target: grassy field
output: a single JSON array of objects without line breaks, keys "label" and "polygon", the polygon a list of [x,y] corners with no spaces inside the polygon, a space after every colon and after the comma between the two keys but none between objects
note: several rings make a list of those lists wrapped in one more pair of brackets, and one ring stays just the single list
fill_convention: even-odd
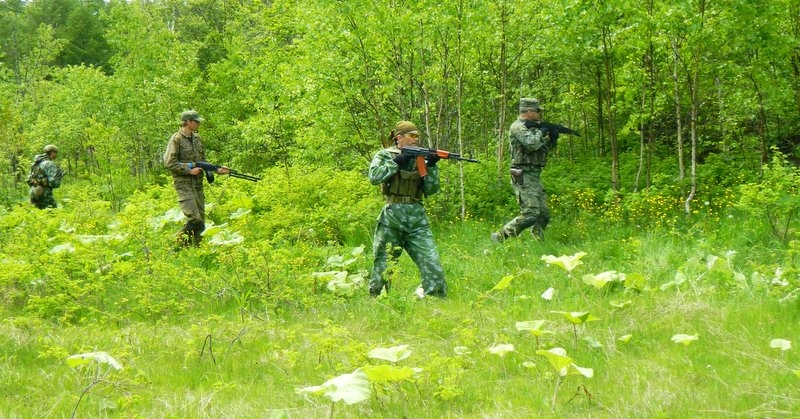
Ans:
[{"label": "grassy field", "polygon": [[[0,416],[9,418],[50,417],[160,417],[176,418],[263,417],[523,418],[534,417],[795,417],[800,410],[800,308],[774,269],[787,249],[738,235],[735,219],[689,229],[648,229],[625,226],[595,228],[590,224],[555,220],[544,243],[527,236],[498,245],[488,240],[495,222],[438,223],[435,233],[449,283],[449,298],[416,300],[411,296],[419,281],[416,268],[404,254],[392,279],[393,293],[371,300],[364,288],[334,294],[314,272],[345,270],[356,282],[371,265],[369,243],[363,253],[350,254],[357,245],[272,248],[269,259],[245,250],[247,243],[174,252],[168,242],[138,235],[126,244],[87,245],[65,257],[52,252],[37,259],[51,264],[72,264],[65,272],[93,272],[78,292],[38,293],[29,285],[9,280],[16,266],[10,253],[4,254],[4,318],[0,324]],[[382,365],[390,378],[370,381],[368,399],[355,403],[333,402],[327,395],[297,392],[360,369],[374,372]],[[561,347],[577,368],[562,377],[543,352]],[[119,370],[104,362],[67,363],[69,356],[103,351],[121,365]],[[410,355],[394,362],[368,356],[372,350],[406,345]],[[541,256],[567,257],[586,252],[572,271],[544,262]],[[56,211],[54,224],[66,235],[64,220],[81,225],[80,215]],[[127,263],[118,260],[126,245],[146,242],[146,252],[133,249]],[[336,268],[324,264],[327,256],[352,257],[353,262]],[[11,214],[18,229],[37,213]],[[108,273],[94,267],[99,259],[115,259]],[[543,320],[536,333],[517,323]],[[600,288],[603,272],[616,271],[617,276]],[[591,321],[572,323],[563,312]],[[781,349],[777,338],[795,345]],[[676,334],[697,340],[674,341]],[[4,252],[18,252],[6,241]],[[551,287],[552,298],[541,297]]]}]

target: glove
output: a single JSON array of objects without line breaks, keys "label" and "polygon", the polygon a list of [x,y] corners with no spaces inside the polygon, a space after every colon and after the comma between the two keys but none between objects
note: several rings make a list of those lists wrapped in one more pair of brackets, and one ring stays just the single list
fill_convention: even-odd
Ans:
[{"label": "glove", "polygon": [[399,166],[403,166],[407,164],[413,157],[412,155],[406,154],[401,153],[399,154],[393,158],[393,161]]},{"label": "glove", "polygon": [[539,128],[540,126],[540,125],[537,121],[529,120],[525,120],[524,124],[527,129],[535,128]]},{"label": "glove", "polygon": [[432,154],[427,157],[426,164],[427,167],[433,167],[437,164],[440,159],[440,157],[436,154]]}]

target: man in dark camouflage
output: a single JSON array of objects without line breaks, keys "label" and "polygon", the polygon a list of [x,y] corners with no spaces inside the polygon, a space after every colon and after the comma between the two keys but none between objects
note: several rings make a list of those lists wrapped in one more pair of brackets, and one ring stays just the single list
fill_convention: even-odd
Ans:
[{"label": "man in dark camouflage", "polygon": [[426,162],[427,173],[424,177],[420,176],[415,157],[400,153],[403,147],[416,145],[420,132],[412,122],[400,121],[390,135],[391,147],[379,151],[372,159],[368,173],[369,180],[374,185],[380,185],[386,203],[378,217],[373,242],[374,262],[369,285],[371,297],[378,297],[384,288],[389,291],[390,284],[382,277],[390,259],[394,262],[401,254],[404,249],[419,268],[421,277],[421,284],[414,293],[416,297],[434,296],[444,298],[448,290],[440,258],[436,249],[429,223],[422,201],[423,197],[436,193],[439,189],[438,156],[429,157]]},{"label": "man in dark camouflage", "polygon": [[526,128],[526,121],[541,121],[542,109],[537,99],[531,98],[521,98],[519,105],[519,118],[510,126],[509,133],[511,160],[511,180],[520,209],[520,214],[506,224],[500,231],[491,234],[491,238],[496,242],[500,242],[510,237],[515,237],[529,227],[534,237],[540,240],[544,238],[544,231],[549,223],[550,215],[545,193],[540,178],[541,171],[545,166],[548,153],[558,136],[557,132],[548,132],[546,128]]},{"label": "man in dark camouflage", "polygon": [[[205,153],[201,138],[197,133],[200,123],[205,120],[194,110],[190,110],[181,113],[181,127],[169,140],[164,157],[164,163],[166,167],[172,174],[174,187],[177,193],[181,209],[188,220],[179,233],[179,243],[184,246],[192,244],[199,245],[202,239],[202,234],[205,229],[205,207],[203,186],[204,174],[203,170],[196,166],[196,162],[205,161]],[[216,173],[227,174],[230,170],[226,167],[220,167]]]},{"label": "man in dark camouflage", "polygon": [[59,149],[54,145],[46,145],[43,150],[43,154],[36,155],[34,161],[31,166],[27,180],[30,187],[29,198],[30,196],[30,203],[40,209],[51,208],[56,208],[57,204],[54,198],[53,189],[60,187],[61,181],[64,173],[55,162]]}]

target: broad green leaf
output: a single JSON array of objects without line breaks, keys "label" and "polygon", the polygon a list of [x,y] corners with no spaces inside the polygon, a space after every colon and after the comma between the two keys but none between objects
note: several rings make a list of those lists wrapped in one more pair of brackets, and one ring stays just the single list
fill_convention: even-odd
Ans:
[{"label": "broad green leaf", "polygon": [[644,289],[646,281],[644,277],[640,274],[636,273],[626,275],[624,283],[624,288],[631,290],[641,291]]},{"label": "broad green leaf", "polygon": [[772,339],[770,343],[770,347],[784,351],[791,349],[791,341],[783,339]]},{"label": "broad green leaf", "polygon": [[504,277],[492,288],[492,291],[497,290],[502,290],[508,287],[513,279],[514,279],[514,275],[508,275]]},{"label": "broad green leaf", "polygon": [[623,342],[629,342],[632,337],[632,335],[631,334],[628,334],[621,336],[616,340]]},{"label": "broad green leaf", "polygon": [[213,236],[208,242],[209,244],[217,246],[229,246],[239,244],[244,242],[244,237],[240,233],[233,231],[226,230],[222,230],[213,235]]},{"label": "broad green leaf", "polygon": [[614,281],[624,281],[625,275],[612,270],[613,271],[606,271],[595,275],[591,274],[584,275],[582,279],[584,283],[591,285],[598,289],[601,289],[605,287],[607,283]]},{"label": "broad green leaf", "polygon": [[412,351],[408,349],[408,345],[399,345],[394,347],[386,348],[378,348],[374,349],[369,352],[368,357],[376,359],[380,359],[395,363],[408,357],[411,355]]},{"label": "broad green leaf", "polygon": [[66,253],[72,253],[76,250],[74,246],[70,243],[67,243],[55,246],[51,249],[49,253],[51,254]]},{"label": "broad green leaf", "polygon": [[632,304],[632,300],[628,300],[624,302],[616,301],[617,300],[613,300],[609,302],[610,305],[617,308],[623,308],[631,304]]},{"label": "broad green leaf", "polygon": [[98,352],[94,352],[72,355],[67,358],[67,364],[72,368],[89,363],[93,361],[103,364],[107,364],[116,370],[120,370],[124,367],[106,352],[100,351]]},{"label": "broad green leaf", "polygon": [[543,356],[548,359],[551,365],[558,374],[562,376],[567,375],[569,365],[572,364],[573,360],[567,356],[567,353],[565,349],[559,347],[555,347],[548,350],[537,350],[536,354]]},{"label": "broad green leaf", "polygon": [[587,368],[578,366],[573,363],[569,365],[567,375],[582,375],[587,378],[593,378],[593,368]]},{"label": "broad green leaf", "polygon": [[699,339],[699,335],[677,334],[671,338],[672,341],[676,343],[680,343],[688,346],[690,344],[694,341],[698,340]]},{"label": "broad green leaf", "polygon": [[555,265],[560,267],[570,272],[576,267],[584,263],[579,260],[584,256],[588,254],[584,252],[578,252],[571,256],[561,255],[563,256],[556,257],[552,255],[544,255],[540,258],[546,263],[550,265]]},{"label": "broad green leaf", "polygon": [[543,294],[542,292],[541,298],[542,298],[548,301],[551,301],[554,296],[555,292],[555,289],[551,287],[550,286]]},{"label": "broad green leaf", "polygon": [[590,312],[576,312],[554,311],[550,311],[553,313],[561,314],[569,321],[574,324],[581,324],[593,321],[599,320],[600,319],[590,314]]},{"label": "broad green leaf", "polygon": [[397,382],[405,380],[416,374],[414,370],[406,366],[400,367],[387,364],[382,364],[375,366],[365,366],[363,369],[368,378],[371,382]]},{"label": "broad green leaf", "polygon": [[238,208],[238,209],[229,215],[229,218],[234,219],[238,219],[243,217],[251,212],[251,210],[242,208]]},{"label": "broad green leaf", "polygon": [[517,323],[515,325],[517,330],[524,331],[529,331],[535,336],[540,336],[544,334],[553,333],[552,331],[542,330],[541,328],[545,322],[545,320],[534,320],[532,321],[515,322]]},{"label": "broad green leaf", "polygon": [[344,374],[327,381],[320,386],[313,386],[297,389],[297,393],[323,394],[328,397],[334,402],[343,401],[349,405],[368,399],[371,395],[370,384],[366,373],[360,369],[358,369],[350,374]]},{"label": "broad green leaf", "polygon": [[470,349],[464,346],[458,346],[453,348],[453,350],[458,356],[467,355],[471,354],[471,353]]},{"label": "broad green leaf", "polygon": [[800,370],[793,370],[793,373],[799,377],[800,377]]},{"label": "broad green leaf", "polygon": [[509,352],[515,352],[514,344],[499,344],[489,348],[488,347],[488,351],[493,354],[503,357]]}]

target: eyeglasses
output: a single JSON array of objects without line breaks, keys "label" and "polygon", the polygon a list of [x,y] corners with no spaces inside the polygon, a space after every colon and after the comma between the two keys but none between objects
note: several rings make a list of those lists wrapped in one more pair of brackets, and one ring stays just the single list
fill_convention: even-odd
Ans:
[{"label": "eyeglasses", "polygon": [[411,138],[415,139],[419,138],[419,134],[417,133],[407,133],[406,135],[410,137]]}]

